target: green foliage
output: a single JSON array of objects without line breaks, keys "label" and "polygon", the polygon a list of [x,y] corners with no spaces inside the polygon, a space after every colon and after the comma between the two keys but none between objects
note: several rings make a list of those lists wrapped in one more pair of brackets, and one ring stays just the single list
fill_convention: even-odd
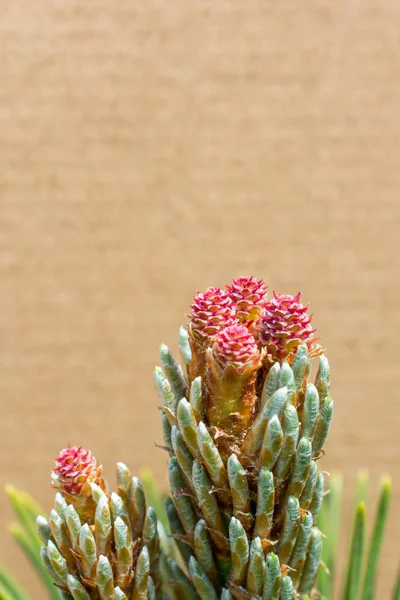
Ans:
[{"label": "green foliage", "polygon": [[[62,449],[52,475],[52,485],[58,489],[48,518],[28,495],[11,487],[6,489],[18,520],[9,530],[43,581],[47,600],[333,600],[340,590],[340,600],[375,600],[378,568],[391,491],[389,478],[383,478],[370,541],[366,539],[366,503],[369,475],[360,473],[357,483],[355,507],[348,557],[343,582],[338,581],[337,564],[342,491],[341,477],[331,477],[329,490],[319,463],[332,421],[334,403],[330,393],[331,379],[329,361],[315,341],[308,308],[300,304],[300,293],[295,296],[275,294],[267,303],[265,283],[252,277],[239,277],[223,290],[212,287],[194,297],[188,327],[180,329],[179,346],[184,366],[180,366],[166,345],[160,345],[161,367],[155,367],[154,377],[160,400],[165,449],[169,454],[168,472],[171,497],[162,498],[151,471],[142,471],[144,487],[122,462],[117,464],[117,492],[110,493],[102,475],[102,469],[89,450],[79,447]],[[0,600],[31,600],[7,571],[0,567]],[[319,363],[314,383],[310,381],[316,357]],[[391,599],[400,600],[400,578]]]},{"label": "green foliage", "polygon": [[[11,534],[17,543],[31,562],[36,572],[44,585],[47,600],[62,600],[64,597],[61,591],[55,587],[51,578],[41,562],[40,555],[41,541],[36,529],[36,519],[39,514],[43,514],[42,510],[32,498],[24,492],[17,490],[11,486],[7,486],[6,491],[13,508],[19,521],[11,524],[9,528]],[[30,596],[23,589],[19,583],[15,581],[5,568],[0,568],[0,600],[30,600]]]},{"label": "green foliage", "polygon": [[[111,536],[111,515],[102,491],[98,487],[97,506],[94,524],[97,546],[91,530],[86,523],[82,526],[72,505],[68,505],[60,493],[56,494],[54,509],[50,513],[49,522],[43,517],[37,515],[46,514],[28,494],[7,486],[7,493],[19,521],[11,524],[9,528],[10,532],[29,560],[43,583],[45,594],[41,600],[71,600],[71,596],[58,588],[53,582],[54,580],[64,587],[68,586],[75,600],[86,600],[90,598],[77,577],[68,573],[67,563],[60,551],[63,545],[71,543],[77,549],[79,545],[82,567],[88,574],[95,562],[99,550],[106,553]],[[132,483],[131,488],[132,495],[136,493],[136,508],[143,510],[143,540],[146,545],[140,554],[136,566],[135,589],[138,598],[147,598],[149,552],[157,556],[158,532],[163,536],[161,543],[165,552],[174,555],[174,541],[170,539],[160,522],[157,529],[157,519],[154,511],[150,506],[146,513],[144,496],[141,488],[135,489]],[[124,569],[126,562],[131,563],[132,542],[131,535],[123,520],[125,515],[119,512],[123,506],[116,501],[121,499],[116,493],[111,498],[111,511],[114,515],[115,554],[117,561],[117,569]],[[0,567],[0,600],[33,600],[29,595],[4,567]],[[104,556],[97,560],[96,578],[105,598],[111,588],[112,572],[108,559]],[[162,501],[153,476],[150,471],[144,469],[145,487],[155,506],[160,512],[165,524],[167,523]],[[125,491],[125,487],[130,480],[129,472],[121,462],[117,464],[117,477],[121,495]],[[119,600],[126,600],[125,595],[112,585],[112,591]],[[65,530],[69,532],[64,540]],[[76,536],[74,534],[76,527],[78,532]]]},{"label": "green foliage", "polygon": [[[314,598],[332,599],[340,594],[340,600],[377,600],[376,590],[379,560],[391,492],[391,482],[387,476],[382,479],[377,507],[369,543],[365,541],[366,519],[366,500],[368,479],[364,473],[359,476],[357,484],[353,524],[346,572],[342,586],[338,580],[337,563],[342,505],[343,480],[340,475],[331,476],[329,492],[323,502],[318,519],[318,526],[324,533],[322,557],[317,584],[320,596],[315,594]],[[9,486],[6,491],[19,521],[10,525],[10,532],[27,556],[45,586],[43,600],[67,600],[66,596],[52,582],[39,557],[39,550],[42,543],[35,529],[36,516],[44,513],[30,496]],[[199,563],[192,558],[190,568],[198,587],[197,592],[201,598],[207,587],[207,581],[213,578],[216,568],[209,555],[203,520],[196,529],[195,539],[203,551],[203,560]],[[151,472],[146,469],[141,472],[143,483],[148,496],[159,513],[159,525],[164,531],[164,548],[170,556],[176,554],[175,542],[168,537],[169,525],[160,493]],[[256,541],[249,550],[239,527],[234,537],[235,552],[248,552],[250,557],[247,581],[256,594],[260,587],[262,555]],[[192,600],[192,593],[186,574],[171,557],[161,567],[169,583],[174,580],[180,591],[177,596],[172,593],[170,597],[182,600]],[[34,600],[4,567],[0,567],[0,600]],[[271,586],[280,584],[280,598],[290,597],[290,582],[285,577],[279,578],[279,563],[274,554],[265,567],[274,573],[274,566],[278,569],[271,581]],[[301,569],[314,569],[315,563],[305,567],[301,548],[301,538],[291,554],[290,569],[301,563]],[[311,524],[304,517],[304,544],[310,543]],[[400,600],[400,571],[391,599]],[[311,600],[310,596],[303,595],[300,600]],[[231,597],[227,589],[223,597]],[[172,508],[167,502],[167,513]],[[238,579],[242,578],[244,574],[238,573]],[[274,556],[277,564],[272,563]]]},{"label": "green foliage", "polygon": [[[369,545],[366,544],[366,526],[367,522],[366,501],[368,486],[368,475],[363,471],[359,476],[357,481],[353,522],[344,581],[340,584],[337,573],[337,563],[342,501],[343,481],[341,475],[335,475],[330,477],[330,490],[322,505],[317,524],[326,537],[323,544],[322,561],[318,576],[317,586],[322,597],[328,599],[335,597],[340,593],[340,600],[373,600],[377,598],[376,593],[378,569],[384,531],[387,518],[391,493],[391,481],[387,476],[383,477],[380,485],[379,496]],[[400,574],[393,591],[392,600],[399,600],[400,596]]]}]

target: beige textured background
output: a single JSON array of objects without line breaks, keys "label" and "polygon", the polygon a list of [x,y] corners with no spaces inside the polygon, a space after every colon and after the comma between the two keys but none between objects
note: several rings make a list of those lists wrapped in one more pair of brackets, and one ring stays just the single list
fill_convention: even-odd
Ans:
[{"label": "beige textured background", "polygon": [[[380,598],[388,598],[388,576],[393,578],[399,554],[400,523],[393,513],[400,498],[399,436],[400,214],[400,5],[398,0],[218,1],[156,1],[0,0],[0,282],[0,316],[1,480],[27,489],[48,509],[53,495],[47,484],[53,458],[66,443],[89,445],[104,464],[111,481],[116,460],[123,459],[134,470],[147,463],[165,485],[165,456],[153,446],[161,437],[152,373],[161,340],[176,348],[177,329],[196,288],[223,284],[234,275],[247,273],[265,277],[273,288],[290,293],[302,289],[304,300],[310,301],[332,364],[336,413],[325,466],[345,471],[348,501],[357,468],[370,467],[375,488],[382,470],[393,475],[395,494],[381,571]],[[0,501],[0,558],[20,576],[35,599],[42,598],[33,576],[5,531],[11,512],[3,494]]]}]

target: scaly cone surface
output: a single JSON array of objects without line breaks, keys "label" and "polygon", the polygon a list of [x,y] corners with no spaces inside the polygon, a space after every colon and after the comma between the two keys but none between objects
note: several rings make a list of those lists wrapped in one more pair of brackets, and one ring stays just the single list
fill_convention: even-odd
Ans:
[{"label": "scaly cone surface", "polygon": [[204,375],[206,351],[213,338],[223,329],[239,322],[235,312],[235,305],[228,293],[216,287],[210,287],[203,293],[198,293],[193,299],[193,303],[191,306],[192,312],[190,316],[188,331],[191,354],[191,358],[188,368],[192,379],[198,376]]},{"label": "scaly cone surface", "polygon": [[[327,436],[333,412],[328,361],[316,345],[307,308],[300,305],[300,296],[276,295],[270,301],[265,298],[265,284],[253,278],[243,277],[236,280],[225,291],[212,288],[194,298],[188,327],[180,330],[180,347],[186,370],[186,376],[165,344],[161,348],[162,367],[157,367],[154,375],[162,405],[162,416],[165,445],[170,453],[169,476],[172,498],[167,500],[167,511],[173,533],[178,541],[190,578],[185,577],[185,594],[172,597],[208,600],[288,600],[315,594],[314,585],[321,558],[322,536],[315,523],[324,493],[324,478],[316,466]],[[169,563],[161,566],[163,581],[172,581],[178,567],[171,558]],[[320,360],[314,384],[308,379],[313,360]]]},{"label": "scaly cone surface", "polygon": [[251,330],[258,320],[264,306],[267,288],[264,282],[253,277],[242,277],[235,278],[231,285],[226,286],[229,295],[235,306],[235,312],[239,322],[247,326]]},{"label": "scaly cone surface", "polygon": [[90,451],[80,447],[71,447],[69,446],[61,451],[59,455],[55,460],[55,467],[51,475],[51,482],[53,487],[60,491],[68,503],[73,505],[77,511],[81,519],[85,521],[93,512],[95,505],[92,495],[91,483],[98,485],[105,493],[106,485],[102,475],[103,471],[102,466],[97,461]]},{"label": "scaly cone surface", "polygon": [[156,515],[151,507],[147,509],[143,489],[138,479],[131,476],[127,467],[122,463],[117,463],[117,491],[110,494],[102,476],[102,468],[90,452],[80,447],[68,448],[63,450],[55,461],[55,466],[52,476],[52,484],[57,490],[54,506],[49,518],[38,516],[37,528],[43,543],[41,558],[56,585],[68,596],[76,600],[153,600],[159,597],[159,544]]},{"label": "scaly cone surface", "polygon": [[292,361],[296,350],[301,343],[305,343],[310,351],[316,341],[313,335],[315,331],[311,325],[311,317],[308,313],[308,306],[303,306],[300,302],[300,291],[295,297],[288,295],[282,295],[274,293],[273,298],[264,304],[260,319],[257,324],[257,333],[261,343],[266,347],[274,360],[285,360]]}]

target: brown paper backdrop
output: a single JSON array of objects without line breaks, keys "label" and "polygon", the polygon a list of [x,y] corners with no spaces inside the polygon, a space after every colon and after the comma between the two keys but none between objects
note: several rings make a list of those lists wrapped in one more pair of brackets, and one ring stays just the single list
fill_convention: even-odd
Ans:
[{"label": "brown paper backdrop", "polygon": [[[68,443],[91,446],[113,480],[115,460],[122,459],[135,471],[147,463],[165,485],[165,456],[153,446],[162,439],[152,373],[161,340],[176,348],[177,330],[195,288],[224,284],[234,275],[249,273],[265,277],[273,288],[289,292],[303,291],[304,300],[310,301],[332,365],[336,411],[325,467],[344,470],[348,501],[357,468],[370,468],[374,489],[383,470],[394,477],[395,496],[381,570],[380,598],[388,597],[388,577],[394,578],[399,552],[400,525],[393,508],[400,499],[398,366],[399,362],[400,88],[400,9],[397,0],[278,2],[256,1],[93,1],[1,1],[0,142],[0,314],[1,480],[26,488],[49,510],[52,494],[47,483],[54,455]],[[32,574],[5,530],[12,513],[3,494],[0,501],[0,558],[19,575],[35,599],[42,597]]]}]

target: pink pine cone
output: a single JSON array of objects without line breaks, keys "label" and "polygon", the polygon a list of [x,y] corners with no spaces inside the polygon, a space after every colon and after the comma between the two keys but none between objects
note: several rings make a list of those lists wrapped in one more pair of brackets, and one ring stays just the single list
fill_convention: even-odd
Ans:
[{"label": "pink pine cone", "polygon": [[[207,351],[206,386],[206,420],[210,427],[215,427],[217,431],[222,431],[229,436],[230,440],[240,440],[251,425],[257,400],[257,370],[262,367],[262,357],[257,342],[252,334],[244,324],[234,324],[220,331]],[[226,458],[230,445],[225,439],[217,443],[220,451]]]},{"label": "pink pine cone", "polygon": [[250,276],[242,276],[233,280],[232,285],[227,286],[228,293],[235,305],[236,314],[239,321],[249,327],[259,318],[265,299],[267,288],[263,280]]},{"label": "pink pine cone", "polygon": [[246,326],[238,324],[230,326],[222,330],[216,337],[212,349],[213,357],[222,368],[229,365],[235,366],[239,371],[248,366],[259,363],[260,359],[260,354],[257,343],[254,337],[248,330]]},{"label": "pink pine cone", "polygon": [[204,341],[216,335],[221,329],[237,323],[233,301],[225,291],[215,287],[210,287],[203,293],[199,293],[193,298],[192,311],[191,315],[189,315],[191,330],[196,337]]},{"label": "pink pine cone", "polygon": [[79,495],[82,491],[83,487],[88,483],[95,483],[99,484],[102,480],[102,468],[90,451],[80,447],[68,447],[63,449],[55,460],[55,467],[52,474],[52,481],[53,487],[59,488],[62,492],[72,495]]},{"label": "pink pine cone", "polygon": [[261,317],[257,325],[257,331],[258,337],[262,345],[267,348],[268,353],[276,360],[290,359],[300,344],[306,343],[310,350],[315,340],[314,335],[315,329],[312,328],[311,321],[312,316],[307,313],[309,306],[303,306],[300,302],[300,291],[296,296],[279,294],[274,293],[274,297],[266,303]]}]

